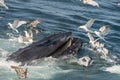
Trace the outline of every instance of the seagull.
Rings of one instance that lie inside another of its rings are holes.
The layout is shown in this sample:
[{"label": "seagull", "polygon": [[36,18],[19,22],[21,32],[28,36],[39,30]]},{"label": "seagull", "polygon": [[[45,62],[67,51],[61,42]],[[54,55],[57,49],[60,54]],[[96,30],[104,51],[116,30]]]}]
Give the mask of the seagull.
[{"label": "seagull", "polygon": [[96,19],[90,19],[85,25],[77,27],[80,28],[84,29],[86,32],[93,32],[89,30],[91,29],[90,28],[93,24]]},{"label": "seagull", "polygon": [[8,23],[8,24],[10,27],[12,29],[18,33],[20,32],[16,29],[19,27],[24,24],[27,24],[27,21],[14,20],[14,22],[12,23]]},{"label": "seagull", "polygon": [[34,28],[37,27],[38,24],[42,22],[39,20],[36,20],[32,21],[29,25],[31,30],[32,29]]},{"label": "seagull", "polygon": [[110,27],[108,26],[103,26],[98,30],[100,31],[94,31],[95,34],[101,39],[105,40],[104,37],[105,36],[110,32]]},{"label": "seagull", "polygon": [[20,79],[24,78],[28,78],[28,73],[29,75],[28,71],[28,68],[25,69],[25,70],[22,68],[18,66],[11,66],[11,68],[15,70]]},{"label": "seagull", "polygon": [[85,4],[87,4],[98,7],[99,9],[99,4],[93,0],[79,0],[81,1]]},{"label": "seagull", "polygon": [[87,56],[82,57],[78,59],[77,63],[84,66],[85,67],[87,67],[90,63],[92,59],[92,58],[87,55]]},{"label": "seagull", "polygon": [[5,7],[3,8],[8,9],[8,6],[7,8],[6,4],[4,0],[0,0],[0,6]]},{"label": "seagull", "polygon": [[23,43],[26,44],[34,42],[33,41],[33,34],[31,30],[29,32],[25,31],[24,30],[25,36],[19,35],[18,40],[19,43]]}]

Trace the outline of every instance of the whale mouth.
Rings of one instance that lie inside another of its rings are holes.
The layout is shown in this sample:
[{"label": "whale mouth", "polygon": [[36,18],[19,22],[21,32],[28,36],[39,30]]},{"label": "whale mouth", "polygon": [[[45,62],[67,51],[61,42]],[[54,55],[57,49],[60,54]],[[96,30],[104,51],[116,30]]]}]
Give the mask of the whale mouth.
[{"label": "whale mouth", "polygon": [[72,54],[74,55],[75,54],[80,50],[78,49],[82,46],[82,42],[81,40],[77,38],[74,38],[70,35],[72,35],[72,32],[64,32],[66,33],[62,33],[54,34],[50,36],[43,38],[43,39],[33,43],[30,45],[13,53],[6,59],[8,60],[12,60],[17,62],[26,63],[31,62],[33,60],[37,59],[51,56],[57,58],[61,56]]},{"label": "whale mouth", "polygon": [[[73,55],[77,53],[79,50],[81,46],[82,48],[82,44],[83,42],[78,38],[69,38],[69,39],[66,43],[61,46],[54,52],[53,51],[52,57],[57,58],[61,56],[70,55],[68,54],[73,54]],[[69,42],[71,39],[71,44],[69,44]],[[49,56],[48,55],[48,57],[49,57]]]}]

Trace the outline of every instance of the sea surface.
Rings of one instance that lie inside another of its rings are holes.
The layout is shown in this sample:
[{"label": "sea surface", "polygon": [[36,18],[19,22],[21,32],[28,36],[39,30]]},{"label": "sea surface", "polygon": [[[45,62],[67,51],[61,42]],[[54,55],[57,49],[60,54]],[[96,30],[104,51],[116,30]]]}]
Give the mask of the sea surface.
[{"label": "sea surface", "polygon": [[[0,7],[0,17],[4,18],[0,18],[0,80],[19,80],[15,71],[10,68],[11,65],[18,65],[21,63],[16,63],[11,61],[7,62],[6,60],[7,56],[21,48],[22,48],[28,45],[19,44],[17,40],[18,35],[15,31],[11,30],[7,24],[8,22],[12,22],[17,19],[31,21],[38,19],[42,21],[37,27],[38,29],[42,30],[42,32],[35,35],[34,36],[34,41],[36,41],[43,38],[43,37],[48,36],[55,33],[62,32],[66,32],[70,31],[73,32],[73,36],[82,39],[84,43],[89,43],[89,40],[84,30],[77,28],[81,25],[84,25],[86,22],[92,18],[96,18],[95,22],[91,28],[91,30],[98,31],[101,26],[105,25],[109,25],[111,30],[107,36],[105,36],[105,41],[101,40],[99,41],[105,44],[105,46],[109,51],[109,58],[103,58],[99,55],[95,53],[88,48],[89,44],[83,46],[77,56],[71,58],[67,60],[60,60],[52,58],[51,57],[34,61],[35,65],[26,66],[28,65],[22,66],[25,68],[27,67],[29,71],[29,78],[26,79],[29,80],[120,80],[120,27],[120,6],[116,4],[118,3],[116,2],[120,2],[120,0],[94,0],[99,3],[100,7],[98,8],[90,5],[84,4],[78,0],[5,0],[6,3],[9,8],[8,10],[4,9],[5,8]],[[76,58],[78,58],[83,56],[86,55],[90,55],[93,59],[93,63],[86,68],[82,67],[81,65],[68,63]],[[23,31],[28,29],[28,25],[24,25],[18,28],[20,34],[23,34]],[[93,34],[94,37],[97,38],[97,36]]]}]

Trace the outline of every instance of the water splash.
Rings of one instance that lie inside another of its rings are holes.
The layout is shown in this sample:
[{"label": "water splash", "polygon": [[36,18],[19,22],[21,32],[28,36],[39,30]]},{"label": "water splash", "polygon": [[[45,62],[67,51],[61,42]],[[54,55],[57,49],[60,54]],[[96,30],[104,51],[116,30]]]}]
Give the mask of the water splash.
[{"label": "water splash", "polygon": [[107,67],[103,70],[105,71],[109,71],[107,72],[113,73],[120,74],[120,65],[113,65],[115,66]]}]

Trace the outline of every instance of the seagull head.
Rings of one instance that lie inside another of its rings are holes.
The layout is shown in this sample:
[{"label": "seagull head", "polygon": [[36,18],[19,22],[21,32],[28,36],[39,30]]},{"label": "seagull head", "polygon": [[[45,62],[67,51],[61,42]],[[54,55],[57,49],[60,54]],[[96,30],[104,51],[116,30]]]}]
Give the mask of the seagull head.
[{"label": "seagull head", "polygon": [[10,23],[8,23],[7,26],[10,26],[8,27],[13,28],[12,24]]}]

